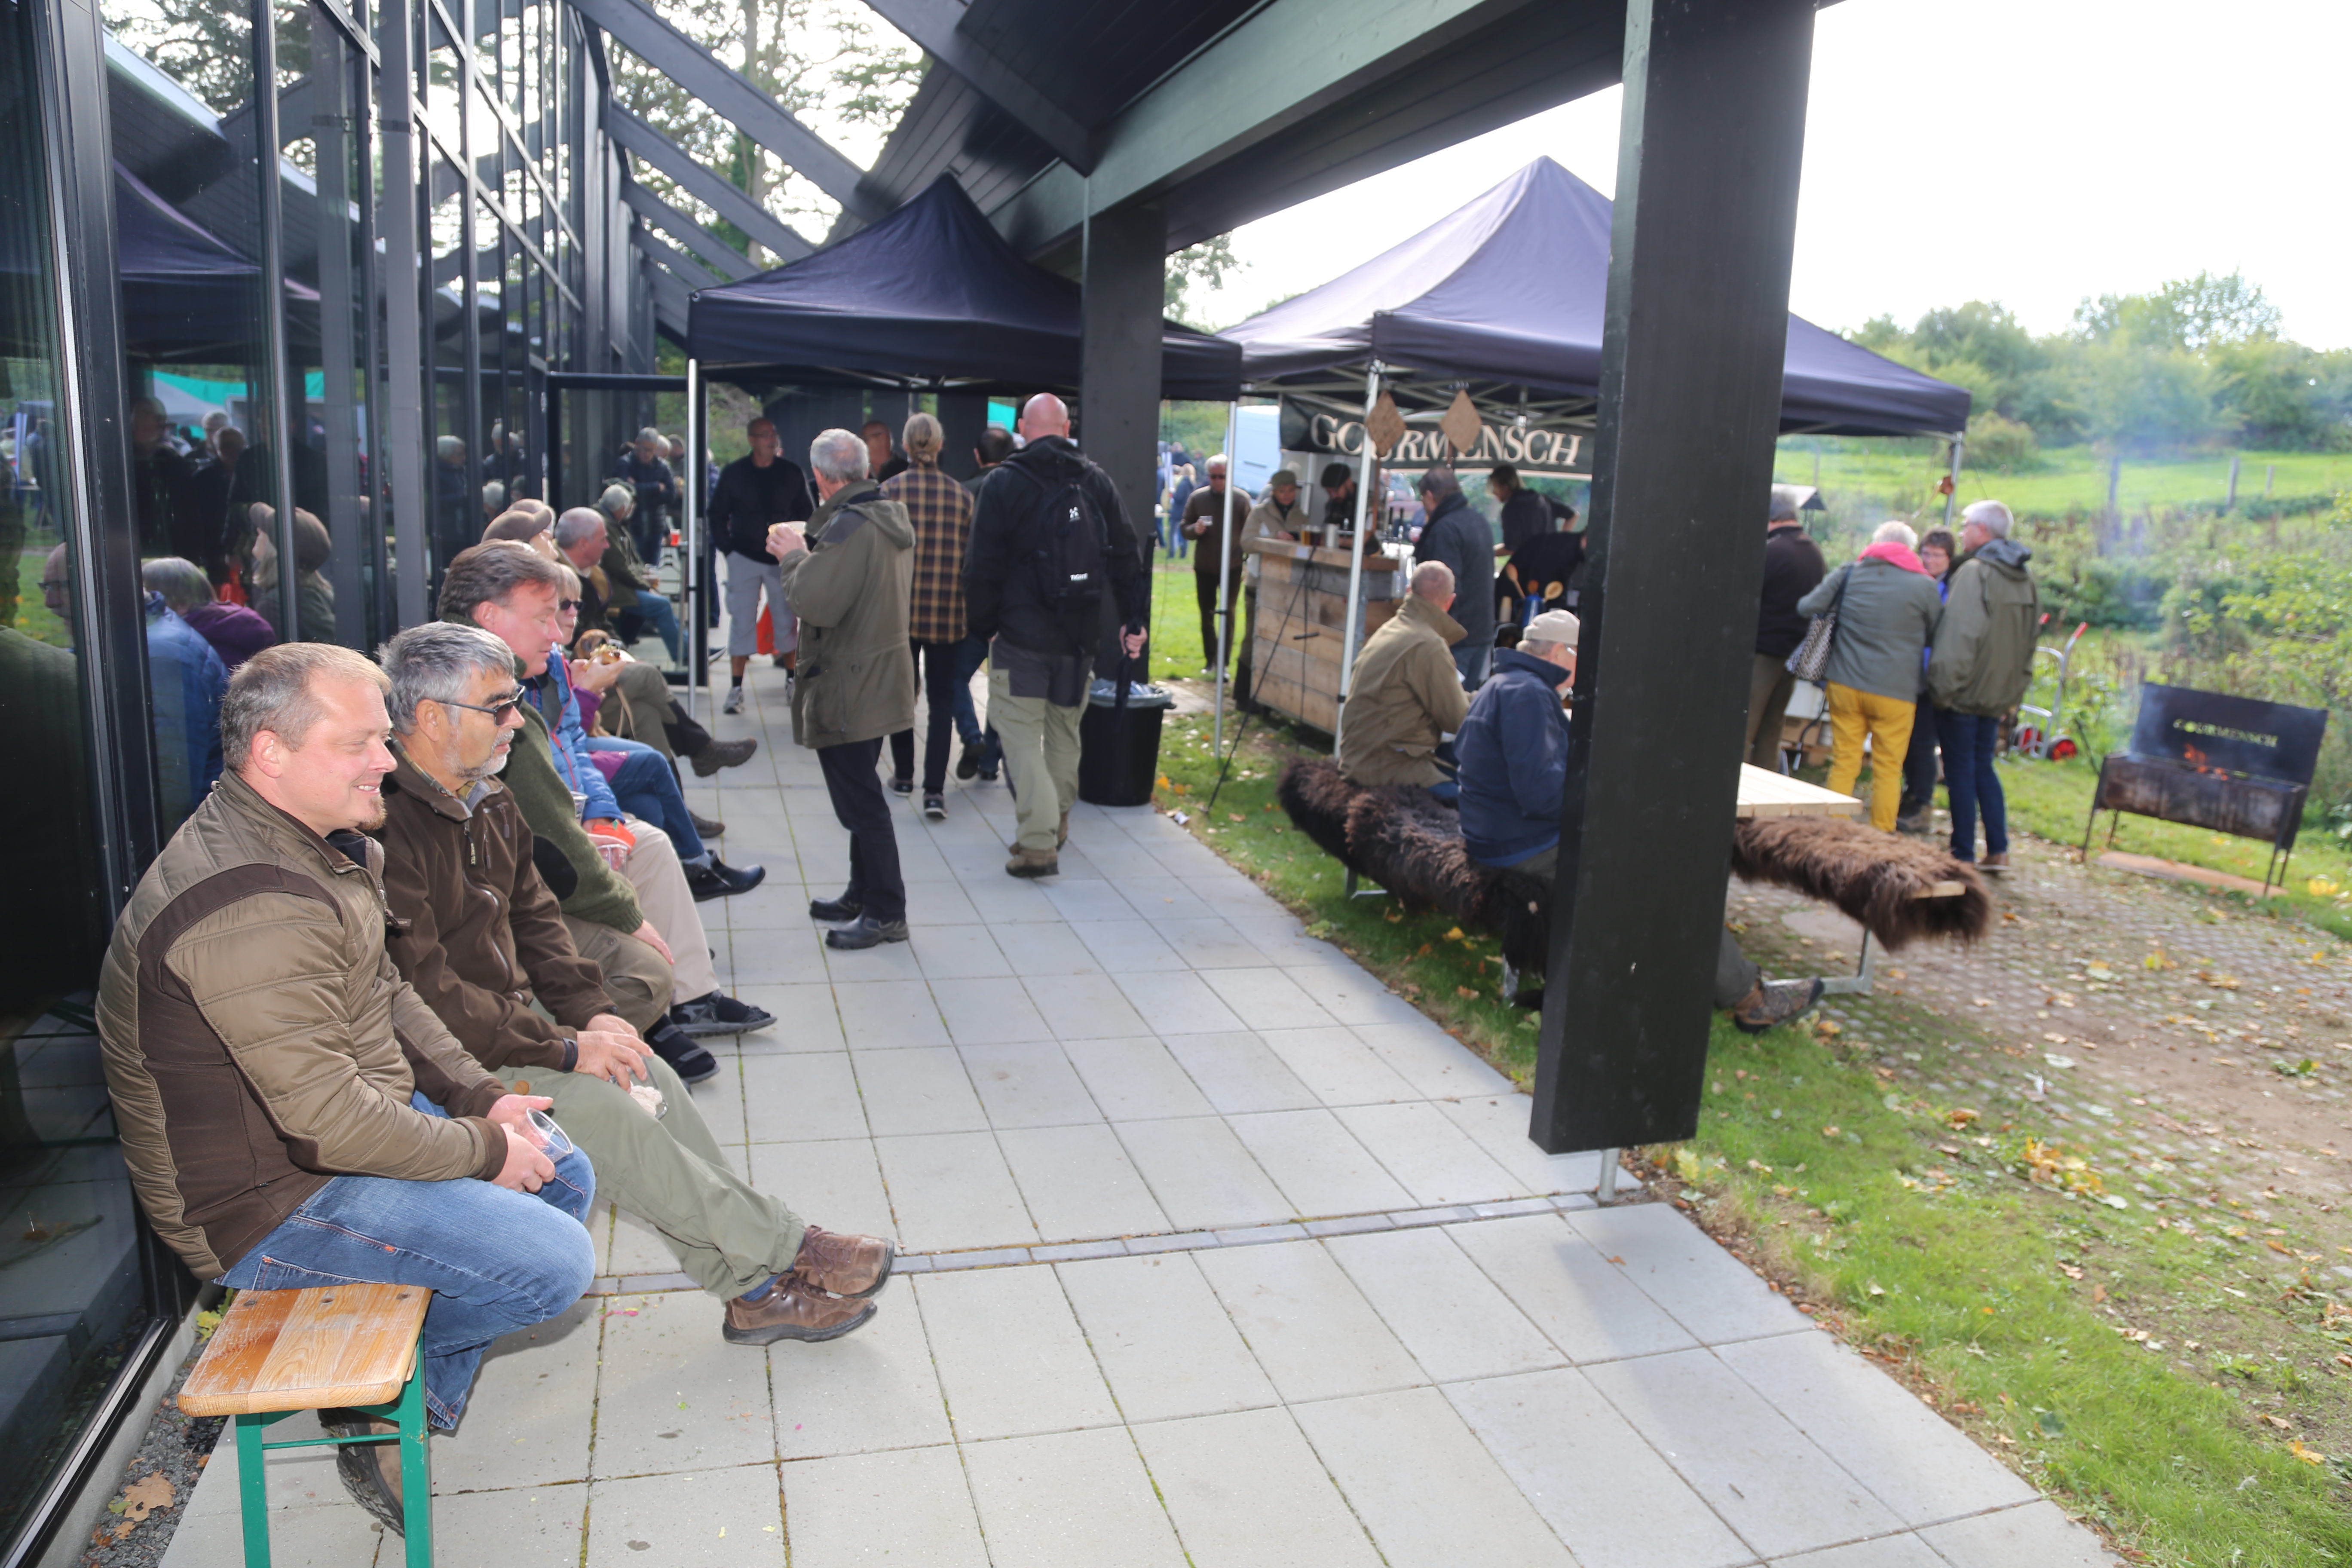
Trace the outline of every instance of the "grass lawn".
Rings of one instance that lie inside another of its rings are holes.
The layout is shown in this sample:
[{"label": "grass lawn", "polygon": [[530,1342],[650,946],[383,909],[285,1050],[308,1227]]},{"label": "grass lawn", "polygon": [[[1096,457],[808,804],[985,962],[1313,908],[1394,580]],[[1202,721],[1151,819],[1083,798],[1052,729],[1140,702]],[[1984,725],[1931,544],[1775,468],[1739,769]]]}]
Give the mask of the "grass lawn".
[{"label": "grass lawn", "polygon": [[[1689,1142],[1645,1152],[1664,1186],[1850,1342],[1889,1363],[1921,1395],[2073,1510],[2098,1519],[2138,1562],[2276,1567],[2352,1561],[2352,1520],[2344,1491],[2352,1468],[2267,1424],[2268,1412],[2292,1408],[2352,1442],[2352,1404],[2334,1357],[2352,1367],[2352,1315],[2313,1279],[2326,1260],[2314,1252],[2300,1283],[2285,1291],[2254,1266],[2279,1241],[2176,1230],[2165,1216],[2099,1191],[2096,1173],[2068,1168],[2060,1128],[1978,1115],[1978,1108],[1929,1098],[1911,1068],[1974,1026],[1888,998],[1902,1024],[1866,1044],[1829,1019],[1751,1038],[1717,1023],[1701,1129]],[[1167,725],[1158,799],[1213,848],[1467,1044],[1524,1084],[1534,1070],[1536,1020],[1501,1000],[1496,942],[1435,915],[1404,916],[1385,900],[1345,898],[1340,869],[1292,828],[1274,798],[1280,768],[1324,739],[1253,721],[1219,790],[1208,719],[1188,716]],[[1197,636],[1189,581],[1160,582],[1160,669],[1181,675]],[[2086,788],[2055,769],[2020,781],[2013,796],[2021,826],[2071,812],[2063,790]],[[2179,847],[2151,835],[2151,853]]]},{"label": "grass lawn", "polygon": [[[2105,504],[2106,465],[2086,447],[2045,450],[2041,468],[2010,475],[1963,468],[1958,492],[1960,504],[1989,497],[2003,500],[2020,515],[2054,517],[2102,510]],[[1867,498],[1885,503],[1882,510],[1908,512],[1945,472],[1940,453],[1904,451],[1910,443],[1885,442],[1864,449],[1824,450],[1820,458],[1821,485],[1833,508]],[[2168,459],[2126,460],[2118,489],[2118,504],[2127,515],[2158,505],[2220,504],[2227,496],[2230,453]],[[2265,468],[2275,464],[2274,495],[2281,497],[2327,494],[2352,488],[2352,455],[2338,453],[2241,453],[2240,500],[2242,503],[2262,497]],[[1781,442],[1774,468],[1777,480],[1811,484],[1814,455],[1805,437],[1791,437]],[[1928,508],[1940,523],[1940,504]]]}]

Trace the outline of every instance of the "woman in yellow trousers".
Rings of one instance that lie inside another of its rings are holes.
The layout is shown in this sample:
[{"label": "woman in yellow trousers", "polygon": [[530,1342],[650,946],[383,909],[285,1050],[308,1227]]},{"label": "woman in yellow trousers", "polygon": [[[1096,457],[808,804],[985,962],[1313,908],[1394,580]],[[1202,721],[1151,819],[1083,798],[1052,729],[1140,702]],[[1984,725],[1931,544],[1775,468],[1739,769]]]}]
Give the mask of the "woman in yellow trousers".
[{"label": "woman in yellow trousers", "polygon": [[1882,831],[1893,832],[1900,801],[1902,768],[1916,711],[1925,650],[1930,646],[1943,609],[1937,588],[1915,552],[1916,535],[1906,523],[1892,521],[1882,524],[1858,560],[1831,574],[1796,606],[1808,616],[1835,612],[1837,619],[1825,676],[1834,751],[1828,787],[1841,794],[1853,793],[1862,768],[1866,735],[1874,759],[1870,821]]}]

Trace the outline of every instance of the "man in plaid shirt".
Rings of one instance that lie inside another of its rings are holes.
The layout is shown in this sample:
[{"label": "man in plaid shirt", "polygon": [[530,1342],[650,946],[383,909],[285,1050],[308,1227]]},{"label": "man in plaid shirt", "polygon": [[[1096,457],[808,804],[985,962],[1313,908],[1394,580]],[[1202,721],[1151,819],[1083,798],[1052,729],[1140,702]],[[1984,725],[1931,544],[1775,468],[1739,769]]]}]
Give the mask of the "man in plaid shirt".
[{"label": "man in plaid shirt", "polygon": [[[922,775],[923,814],[930,821],[945,820],[944,791],[966,619],[961,577],[973,506],[971,493],[937,466],[944,437],[940,423],[930,414],[917,413],[903,426],[906,468],[883,485],[883,495],[903,505],[917,534],[911,591],[909,633],[928,708]],[[890,735],[894,769],[891,787],[900,795],[911,793],[914,783],[914,731],[910,728]]]}]

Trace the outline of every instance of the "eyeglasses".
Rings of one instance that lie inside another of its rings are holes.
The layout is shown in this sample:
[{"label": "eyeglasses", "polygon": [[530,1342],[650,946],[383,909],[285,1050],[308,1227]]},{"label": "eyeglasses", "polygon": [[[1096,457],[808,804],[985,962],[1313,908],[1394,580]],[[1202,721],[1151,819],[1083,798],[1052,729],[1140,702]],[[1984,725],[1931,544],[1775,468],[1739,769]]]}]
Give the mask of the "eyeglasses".
[{"label": "eyeglasses", "polygon": [[492,717],[495,722],[502,724],[509,716],[518,710],[523,700],[523,693],[518,689],[489,706],[461,702],[451,700],[436,700],[445,706],[485,713]]},{"label": "eyeglasses", "polygon": [[575,611],[580,608],[583,601],[576,599],[559,599],[558,604],[559,613],[567,613]]}]

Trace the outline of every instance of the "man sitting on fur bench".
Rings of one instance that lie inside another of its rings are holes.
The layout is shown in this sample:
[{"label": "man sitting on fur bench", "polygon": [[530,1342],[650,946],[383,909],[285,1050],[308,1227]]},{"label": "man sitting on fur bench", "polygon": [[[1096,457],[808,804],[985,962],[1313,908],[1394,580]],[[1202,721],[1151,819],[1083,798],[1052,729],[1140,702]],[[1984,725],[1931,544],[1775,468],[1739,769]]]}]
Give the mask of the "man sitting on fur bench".
[{"label": "man sitting on fur bench", "polygon": [[1459,729],[1468,704],[1450,648],[1464,637],[1463,627],[1447,614],[1454,596],[1454,575],[1443,562],[1423,562],[1412,574],[1409,592],[1395,615],[1370,635],[1359,654],[1349,679],[1347,720],[1339,759],[1341,773],[1359,787],[1417,784],[1439,800],[1454,801],[1458,786],[1443,752],[1443,737]]},{"label": "man sitting on fur bench", "polygon": [[[1459,809],[1465,848],[1473,861],[1550,880],[1555,874],[1569,752],[1569,723],[1559,689],[1574,677],[1580,625],[1576,616],[1563,609],[1539,614],[1528,625],[1517,647],[1496,650],[1491,677],[1473,698],[1455,740],[1460,784]],[[1759,1033],[1803,1012],[1820,998],[1820,979],[1767,982],[1726,928],[1722,932],[1714,985],[1714,1005],[1730,1010],[1737,1026]]]}]

